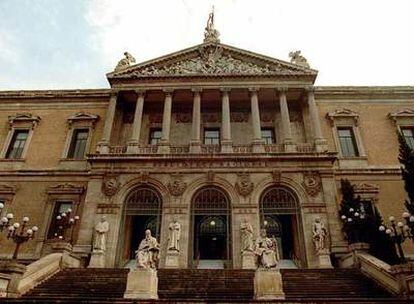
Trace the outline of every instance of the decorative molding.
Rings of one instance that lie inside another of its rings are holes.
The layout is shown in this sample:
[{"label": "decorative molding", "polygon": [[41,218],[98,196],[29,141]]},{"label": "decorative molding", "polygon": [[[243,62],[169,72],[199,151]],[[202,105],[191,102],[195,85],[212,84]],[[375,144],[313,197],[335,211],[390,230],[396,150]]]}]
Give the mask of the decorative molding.
[{"label": "decorative molding", "polygon": [[405,118],[409,118],[414,119],[414,109],[402,109],[395,111],[388,114],[388,117],[394,121],[395,122],[397,122],[398,119]]},{"label": "decorative molding", "polygon": [[355,125],[358,125],[359,115],[358,113],[349,109],[343,108],[342,109],[338,109],[334,111],[326,113],[326,117],[331,123],[333,125],[335,121],[336,120],[340,118],[350,118],[354,120]]},{"label": "decorative molding", "polygon": [[73,124],[79,122],[85,122],[89,123],[92,127],[95,127],[96,122],[99,120],[99,116],[97,115],[92,114],[84,112],[79,112],[67,118],[67,120],[70,128]]},{"label": "decorative molding", "polygon": [[272,180],[275,184],[279,184],[281,181],[282,174],[281,171],[277,170],[275,170],[271,172]]},{"label": "decorative molding", "polygon": [[49,187],[47,191],[48,194],[75,194],[79,195],[83,193],[85,191],[85,187],[81,185],[76,185],[69,183],[64,183]]},{"label": "decorative molding", "polygon": [[32,129],[38,124],[41,119],[39,116],[33,115],[29,113],[16,113],[18,114],[14,115],[8,117],[9,127],[10,129],[17,124],[22,123],[30,124]]},{"label": "decorative molding", "polygon": [[308,171],[310,172],[305,172],[303,176],[303,180],[302,184],[304,187],[307,194],[313,197],[317,195],[321,190],[322,187],[321,180],[319,173],[314,171]]},{"label": "decorative molding", "polygon": [[118,181],[118,177],[116,176],[106,175],[103,180],[101,189],[104,194],[109,197],[114,196],[117,192],[120,186],[120,182]]},{"label": "decorative molding", "polygon": [[203,123],[215,123],[220,122],[220,114],[218,113],[203,113],[201,114]]},{"label": "decorative molding", "polygon": [[355,194],[360,194],[364,193],[367,194],[369,193],[374,194],[378,194],[379,192],[379,188],[380,188],[378,184],[375,184],[363,182],[364,183],[354,184],[354,190]]},{"label": "decorative molding", "polygon": [[148,183],[149,181],[150,173],[146,171],[143,171],[139,173],[138,180],[142,183]]},{"label": "decorative molding", "polygon": [[235,187],[238,193],[243,196],[245,197],[249,195],[250,195],[254,188],[254,184],[251,180],[250,175],[249,173],[239,173],[237,174],[238,178],[236,182]]},{"label": "decorative molding", "polygon": [[170,177],[170,181],[167,185],[167,187],[171,195],[176,196],[181,196],[184,192],[187,187],[187,183],[186,183],[181,179],[183,178],[182,174],[171,174]]},{"label": "decorative molding", "polygon": [[12,186],[7,184],[0,183],[0,194],[3,195],[14,195],[17,189],[16,186]]}]

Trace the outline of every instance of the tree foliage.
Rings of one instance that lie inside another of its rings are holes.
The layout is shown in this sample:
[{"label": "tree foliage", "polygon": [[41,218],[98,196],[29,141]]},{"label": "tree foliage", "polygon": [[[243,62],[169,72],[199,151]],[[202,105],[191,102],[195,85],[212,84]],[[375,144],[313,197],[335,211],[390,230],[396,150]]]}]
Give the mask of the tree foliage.
[{"label": "tree foliage", "polygon": [[414,215],[414,154],[413,149],[409,146],[402,133],[398,131],[399,151],[399,155],[398,157],[399,161],[402,165],[402,177],[404,181],[404,186],[406,193],[407,191],[408,198],[405,202],[405,205],[408,212]]}]

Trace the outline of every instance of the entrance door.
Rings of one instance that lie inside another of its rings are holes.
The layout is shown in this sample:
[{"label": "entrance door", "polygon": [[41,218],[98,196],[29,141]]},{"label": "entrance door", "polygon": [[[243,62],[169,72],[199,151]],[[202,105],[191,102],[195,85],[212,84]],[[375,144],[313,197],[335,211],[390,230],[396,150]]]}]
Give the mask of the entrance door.
[{"label": "entrance door", "polygon": [[206,187],[198,191],[194,197],[192,207],[192,246],[190,247],[192,251],[190,255],[193,260],[189,263],[195,268],[227,268],[231,267],[231,260],[230,256],[231,240],[229,231],[230,223],[230,217],[229,202],[226,195],[221,189],[214,187]]}]

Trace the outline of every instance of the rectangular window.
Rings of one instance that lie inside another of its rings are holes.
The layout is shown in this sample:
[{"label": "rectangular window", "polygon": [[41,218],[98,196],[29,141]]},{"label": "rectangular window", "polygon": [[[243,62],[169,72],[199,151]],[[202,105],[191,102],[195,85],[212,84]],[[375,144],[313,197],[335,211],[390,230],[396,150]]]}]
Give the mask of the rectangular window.
[{"label": "rectangular window", "polygon": [[261,129],[261,136],[264,141],[267,145],[275,143],[274,129]]},{"label": "rectangular window", "polygon": [[88,129],[75,129],[73,132],[68,154],[68,158],[80,159],[84,158],[86,149],[87,142],[89,131]]},{"label": "rectangular window", "polygon": [[407,143],[411,149],[414,149],[414,128],[402,128],[401,131]]},{"label": "rectangular window", "polygon": [[72,202],[70,201],[56,201],[55,204],[54,208],[51,222],[49,227],[48,236],[49,239],[54,238],[57,231],[58,226],[57,217],[60,214],[67,211],[72,208]]},{"label": "rectangular window", "polygon": [[338,128],[338,136],[342,154],[342,156],[347,157],[353,157],[358,156],[358,152],[357,148],[354,134],[352,128],[348,127],[346,128]]},{"label": "rectangular window", "polygon": [[10,143],[6,154],[6,158],[11,159],[17,159],[22,158],[23,151],[28,137],[29,131],[30,130],[15,130]]},{"label": "rectangular window", "polygon": [[157,145],[160,141],[162,137],[162,130],[160,129],[151,129],[150,132],[149,144],[152,145]]},{"label": "rectangular window", "polygon": [[204,144],[207,145],[219,145],[220,143],[220,130],[218,129],[205,129],[204,132]]}]

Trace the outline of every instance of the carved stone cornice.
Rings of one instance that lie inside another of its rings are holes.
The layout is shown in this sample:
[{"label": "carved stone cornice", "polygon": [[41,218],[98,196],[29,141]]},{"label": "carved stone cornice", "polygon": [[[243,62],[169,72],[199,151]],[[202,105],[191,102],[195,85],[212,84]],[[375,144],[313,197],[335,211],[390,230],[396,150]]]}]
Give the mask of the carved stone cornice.
[{"label": "carved stone cornice", "polygon": [[73,124],[77,122],[88,122],[93,128],[99,119],[99,116],[97,115],[83,112],[79,112],[67,118],[67,120],[70,128]]},{"label": "carved stone cornice", "polygon": [[82,185],[77,185],[69,183],[64,183],[49,187],[47,191],[48,194],[74,194],[78,195],[82,194],[85,190],[85,187]]},{"label": "carved stone cornice", "polygon": [[335,120],[342,118],[350,118],[354,121],[355,125],[358,125],[359,115],[358,113],[352,110],[344,108],[340,109],[338,109],[331,112],[329,112],[326,114],[326,118],[330,121],[332,125],[334,124]]},{"label": "carved stone cornice", "polygon": [[14,115],[8,117],[9,126],[11,129],[14,125],[19,124],[28,124],[30,125],[32,129],[36,126],[41,119],[40,117],[36,115],[32,115],[31,113],[16,113],[18,114]]}]

